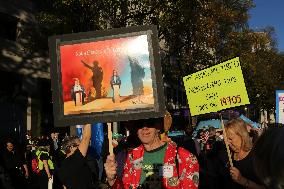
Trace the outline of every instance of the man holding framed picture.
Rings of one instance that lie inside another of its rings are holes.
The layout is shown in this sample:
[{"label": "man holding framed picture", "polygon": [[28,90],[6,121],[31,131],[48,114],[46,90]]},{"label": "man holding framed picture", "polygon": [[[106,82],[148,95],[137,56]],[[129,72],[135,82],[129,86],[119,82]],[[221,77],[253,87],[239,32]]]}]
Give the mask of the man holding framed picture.
[{"label": "man holding framed picture", "polygon": [[154,118],[137,122],[137,133],[138,137],[143,144],[132,150],[128,153],[124,168],[123,176],[121,180],[116,177],[117,171],[117,165],[114,155],[108,155],[105,165],[105,169],[108,183],[113,188],[123,188],[127,189],[130,188],[134,189],[142,187],[143,188],[153,188],[157,189],[172,188],[180,188],[197,189],[199,181],[199,165],[196,157],[188,151],[181,147],[177,147],[175,143],[161,141],[159,137],[160,130],[162,129],[163,122],[162,118]]}]

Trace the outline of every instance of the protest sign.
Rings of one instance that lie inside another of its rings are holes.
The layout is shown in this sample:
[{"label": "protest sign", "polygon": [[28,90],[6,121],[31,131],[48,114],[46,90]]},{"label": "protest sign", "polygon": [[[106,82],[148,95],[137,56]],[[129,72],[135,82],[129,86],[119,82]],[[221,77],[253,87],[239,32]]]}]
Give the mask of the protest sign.
[{"label": "protest sign", "polygon": [[242,105],[249,104],[249,100],[246,89],[241,68],[240,64],[239,57],[235,58],[227,61],[209,68],[202,70],[190,75],[184,77],[183,80],[186,91],[188,101],[191,115],[193,116],[212,112],[216,112],[223,109],[234,107]]},{"label": "protest sign", "polygon": [[162,75],[159,53],[158,32],[156,26],[135,26],[124,28],[117,28],[109,30],[67,34],[49,37],[51,67],[51,75],[52,93],[54,113],[54,125],[59,126],[82,125],[87,123],[102,122],[112,122],[160,117],[164,115],[165,111]]},{"label": "protest sign", "polygon": [[284,90],[277,90],[276,93],[276,122],[279,123],[280,123],[284,124]]}]

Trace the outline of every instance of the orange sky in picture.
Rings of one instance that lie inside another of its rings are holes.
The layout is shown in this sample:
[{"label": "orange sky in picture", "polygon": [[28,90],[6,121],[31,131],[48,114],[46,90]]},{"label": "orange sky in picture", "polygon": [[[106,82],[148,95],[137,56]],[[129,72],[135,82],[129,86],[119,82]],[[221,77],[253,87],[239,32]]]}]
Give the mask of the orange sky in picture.
[{"label": "orange sky in picture", "polygon": [[[123,49],[128,41],[133,39],[133,37],[127,37],[129,38],[113,39],[103,41],[83,43],[79,44],[65,45],[60,46],[60,55],[61,65],[63,96],[63,100],[66,101],[71,100],[70,94],[70,90],[74,83],[74,78],[79,78],[80,82],[85,87],[87,95],[90,89],[93,85],[92,78],[92,74],[91,70],[85,67],[81,62],[82,60],[92,66],[93,61],[97,60],[99,62],[99,66],[103,68],[103,80],[102,87],[105,87],[107,92],[110,87],[110,79],[114,68],[120,73],[122,73],[124,68],[124,64],[118,63],[124,60],[126,55],[120,54],[120,55],[112,49],[116,50]],[[88,55],[80,54],[80,52],[87,52],[88,50],[96,51],[97,52],[102,52],[99,54]]]}]

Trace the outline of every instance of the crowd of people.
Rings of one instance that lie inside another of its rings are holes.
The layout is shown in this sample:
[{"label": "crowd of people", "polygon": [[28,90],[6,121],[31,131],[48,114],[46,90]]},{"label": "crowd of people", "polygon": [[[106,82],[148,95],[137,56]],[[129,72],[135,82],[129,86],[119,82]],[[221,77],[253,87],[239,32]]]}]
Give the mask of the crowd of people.
[{"label": "crowd of people", "polygon": [[[178,140],[174,138],[165,140],[160,137],[164,127],[164,118],[154,118],[145,120],[129,121],[124,124],[130,128],[130,135],[120,140],[114,150],[114,154],[101,154],[105,166],[99,166],[100,162],[90,156],[91,125],[87,124],[83,128],[82,137],[72,136],[61,137],[56,133],[51,133],[50,138],[42,137],[35,139],[28,138],[24,148],[14,141],[8,139],[1,150],[0,171],[0,188],[9,189],[38,189],[64,189],[87,189],[104,188],[127,189],[132,188],[149,189],[154,188],[213,189],[284,189],[284,150],[282,146],[284,141],[284,128],[273,126],[264,130],[255,129],[240,118],[229,120],[225,125],[225,130],[217,129],[212,126],[198,130],[197,135],[193,136],[193,130],[190,126],[185,129],[186,135]],[[227,150],[225,141],[226,141],[231,151]],[[231,156],[232,164],[228,161]]]},{"label": "crowd of people", "polygon": [[5,189],[21,188],[25,189],[48,188],[48,183],[50,184],[54,183],[59,185],[61,185],[57,183],[58,179],[53,177],[55,170],[60,166],[60,162],[65,158],[65,152],[60,148],[62,140],[59,137],[58,133],[51,133],[50,137],[46,136],[36,137],[38,138],[32,138],[27,134],[27,139],[24,143],[20,143],[11,139],[7,139],[1,149],[0,164],[0,186]]}]

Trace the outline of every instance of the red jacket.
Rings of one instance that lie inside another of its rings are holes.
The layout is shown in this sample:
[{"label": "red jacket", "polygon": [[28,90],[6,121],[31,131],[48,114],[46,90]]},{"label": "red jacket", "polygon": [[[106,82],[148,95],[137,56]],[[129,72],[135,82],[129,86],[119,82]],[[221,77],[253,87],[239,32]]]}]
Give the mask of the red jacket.
[{"label": "red jacket", "polygon": [[[199,181],[199,165],[196,157],[188,151],[183,148],[179,147],[177,153],[177,145],[173,142],[169,142],[166,151],[164,159],[164,165],[168,165],[173,166],[173,177],[169,178],[163,177],[163,187],[166,189],[197,189]],[[135,189],[139,186],[140,178],[142,171],[142,164],[144,152],[144,148],[142,144],[128,153],[127,159],[125,163],[122,181],[116,178],[116,181],[112,188],[117,189]],[[177,167],[176,160],[178,160],[178,165],[179,175],[177,172]]]}]

